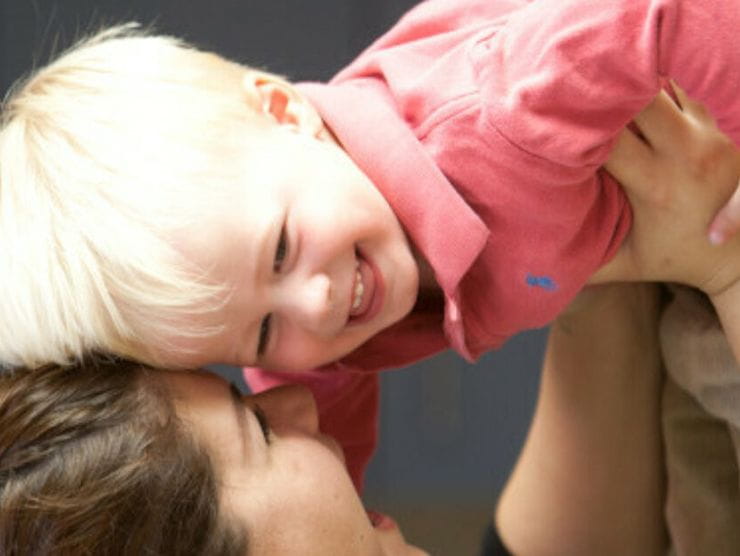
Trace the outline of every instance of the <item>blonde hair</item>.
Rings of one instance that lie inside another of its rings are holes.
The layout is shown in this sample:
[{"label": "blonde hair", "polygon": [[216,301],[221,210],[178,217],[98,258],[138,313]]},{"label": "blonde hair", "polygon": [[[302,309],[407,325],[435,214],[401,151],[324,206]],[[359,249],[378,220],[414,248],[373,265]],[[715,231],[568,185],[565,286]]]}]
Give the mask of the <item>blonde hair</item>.
[{"label": "blonde hair", "polygon": [[172,37],[147,36],[132,23],[104,31],[78,44],[16,86],[4,103],[0,131],[0,354],[1,364],[34,366],[48,362],[65,364],[91,350],[111,351],[155,364],[160,363],[155,353],[167,348],[167,338],[200,337],[218,332],[216,328],[188,324],[188,317],[210,312],[225,302],[225,286],[207,281],[208,269],[193,268],[172,243],[181,234],[198,232],[188,228],[188,219],[210,203],[220,190],[218,184],[235,180],[239,165],[232,162],[244,151],[243,124],[255,120],[255,113],[242,98],[241,80],[247,68],[195,49]]}]

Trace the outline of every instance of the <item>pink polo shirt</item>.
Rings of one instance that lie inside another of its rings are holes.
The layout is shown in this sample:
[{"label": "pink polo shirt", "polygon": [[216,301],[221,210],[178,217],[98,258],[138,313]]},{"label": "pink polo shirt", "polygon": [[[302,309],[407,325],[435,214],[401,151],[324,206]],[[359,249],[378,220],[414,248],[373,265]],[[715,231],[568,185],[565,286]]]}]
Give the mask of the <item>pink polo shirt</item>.
[{"label": "pink polo shirt", "polygon": [[305,382],[317,395],[323,430],[337,437],[344,446],[350,470],[358,486],[376,441],[378,384],[374,371],[406,365],[450,347],[471,361],[519,332],[547,324],[570,302],[593,272],[612,257],[630,228],[631,214],[624,193],[610,176],[601,169],[620,130],[656,95],[668,76],[708,106],[722,128],[740,144],[740,2],[727,0],[431,0],[418,5],[328,84],[301,85],[349,154],[386,197],[412,241],[430,263],[445,297],[444,317],[412,315],[381,333],[337,363],[303,375],[244,369],[248,383],[257,390],[287,382]]}]

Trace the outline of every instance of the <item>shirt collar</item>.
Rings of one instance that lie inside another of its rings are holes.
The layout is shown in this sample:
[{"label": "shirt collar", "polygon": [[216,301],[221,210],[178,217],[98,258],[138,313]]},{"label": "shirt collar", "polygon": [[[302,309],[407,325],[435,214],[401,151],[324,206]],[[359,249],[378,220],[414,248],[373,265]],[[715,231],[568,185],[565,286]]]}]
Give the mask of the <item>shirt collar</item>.
[{"label": "shirt collar", "polygon": [[409,127],[394,110],[393,103],[382,83],[369,79],[356,79],[348,82],[326,84],[304,83],[298,86],[314,105],[346,151],[386,198],[413,243],[434,269],[436,279],[447,299],[453,297],[458,284],[485,246],[489,233],[487,227],[456,191],[436,165]]}]

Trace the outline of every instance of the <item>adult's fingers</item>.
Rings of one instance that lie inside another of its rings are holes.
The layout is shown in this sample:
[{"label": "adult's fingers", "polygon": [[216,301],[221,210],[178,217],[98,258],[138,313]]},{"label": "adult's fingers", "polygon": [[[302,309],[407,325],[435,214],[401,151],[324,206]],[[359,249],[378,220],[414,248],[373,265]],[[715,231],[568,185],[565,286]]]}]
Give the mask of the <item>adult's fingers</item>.
[{"label": "adult's fingers", "polygon": [[738,181],[738,187],[733,194],[730,199],[716,215],[710,224],[708,231],[709,241],[713,244],[718,245],[723,243],[729,238],[736,234],[740,229],[740,178]]},{"label": "adult's fingers", "polygon": [[656,156],[651,147],[631,129],[627,128],[621,132],[609,157],[604,166],[619,182],[635,196],[641,198],[652,193],[655,173],[658,170]]},{"label": "adult's fingers", "polygon": [[709,112],[704,105],[690,98],[688,95],[675,81],[671,80],[670,83],[671,88],[675,95],[680,110],[689,116],[698,120],[708,120],[713,123],[713,120]]},{"label": "adult's fingers", "polygon": [[673,142],[686,133],[688,123],[687,118],[682,109],[665,91],[661,91],[648,106],[635,116],[634,123],[649,145],[657,149]]}]

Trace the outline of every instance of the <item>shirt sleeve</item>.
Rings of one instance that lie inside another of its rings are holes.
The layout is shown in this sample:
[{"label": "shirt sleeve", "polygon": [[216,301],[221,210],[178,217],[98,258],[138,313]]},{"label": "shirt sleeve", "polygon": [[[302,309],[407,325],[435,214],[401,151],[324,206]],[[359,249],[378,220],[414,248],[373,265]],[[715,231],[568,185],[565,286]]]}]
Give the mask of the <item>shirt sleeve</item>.
[{"label": "shirt sleeve", "polygon": [[667,78],[672,78],[693,97],[705,104],[726,133],[740,143],[740,41],[737,36],[740,25],[740,2],[732,0],[538,0],[513,13],[502,31],[481,46],[478,62],[491,122],[501,134],[526,151],[570,167],[592,167],[604,163],[618,132],[657,94]]},{"label": "shirt sleeve", "polygon": [[[503,25],[478,38],[468,52],[477,84],[479,109],[474,138],[479,141],[456,158],[450,168],[460,173],[480,162],[480,152],[489,153],[492,191],[489,202],[493,216],[487,219],[491,232],[489,250],[497,264],[488,281],[491,298],[496,300],[498,319],[495,332],[504,338],[551,321],[579,291],[596,269],[613,257],[631,225],[631,212],[617,183],[599,169],[606,160],[620,131],[653,99],[670,78],[708,107],[722,129],[736,141],[740,141],[740,44],[740,2],[723,0],[536,0],[511,13]],[[454,135],[442,139],[453,145]]]},{"label": "shirt sleeve", "polygon": [[303,384],[311,390],[317,402],[321,431],[337,440],[343,448],[347,468],[356,488],[361,492],[366,467],[374,451],[377,441],[377,427],[379,400],[379,379],[376,373],[363,372],[344,369],[340,372],[334,371],[316,371],[304,373],[295,373],[268,371],[255,368],[244,368],[243,372],[245,380],[253,392],[257,393],[273,387],[289,384]]}]

